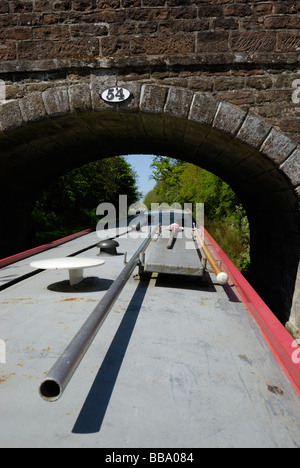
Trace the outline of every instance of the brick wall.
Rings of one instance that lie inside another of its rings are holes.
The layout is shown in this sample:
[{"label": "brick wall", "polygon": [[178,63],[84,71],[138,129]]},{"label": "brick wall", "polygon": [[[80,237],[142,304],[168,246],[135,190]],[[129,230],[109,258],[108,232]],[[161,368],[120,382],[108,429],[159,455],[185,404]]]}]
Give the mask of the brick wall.
[{"label": "brick wall", "polygon": [[154,55],[238,53],[296,53],[300,45],[299,1],[281,1],[205,0],[38,0],[0,0],[0,17],[1,37],[0,60],[37,60],[53,58],[106,57]]},{"label": "brick wall", "polygon": [[[37,89],[50,79],[48,72],[56,70],[59,78],[64,70],[81,69],[81,76],[86,70],[107,68],[126,70],[131,77],[134,71],[153,80],[188,88],[212,95],[219,99],[248,109],[279,127],[293,139],[300,143],[300,103],[292,102],[293,84],[300,78],[299,65],[300,41],[300,1],[184,0],[0,0],[0,77],[6,81],[8,98],[20,97],[30,89]],[[47,78],[33,75],[40,71],[46,72]],[[19,86],[22,79],[26,86]]]}]

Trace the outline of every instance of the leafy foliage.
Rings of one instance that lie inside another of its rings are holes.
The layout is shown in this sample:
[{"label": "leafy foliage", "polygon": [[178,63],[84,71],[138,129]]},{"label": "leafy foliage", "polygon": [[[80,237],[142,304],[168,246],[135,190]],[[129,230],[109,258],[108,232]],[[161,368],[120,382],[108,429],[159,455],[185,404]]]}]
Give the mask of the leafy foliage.
[{"label": "leafy foliage", "polygon": [[249,225],[246,213],[234,191],[224,181],[213,174],[191,164],[174,159],[157,156],[153,162],[153,177],[157,183],[155,189],[146,196],[144,203],[150,208],[152,203],[166,203],[170,205],[176,202],[182,205],[192,202],[195,210],[197,203],[205,203],[205,221],[208,228],[215,239],[241,270],[246,271],[250,265],[250,238]]},{"label": "leafy foliage", "polygon": [[140,195],[137,188],[136,181],[136,175],[130,166],[123,157],[116,157],[90,163],[80,168],[75,169],[67,174],[61,177],[47,188],[36,203],[34,210],[32,214],[36,230],[41,231],[57,231],[57,229],[68,232],[75,230],[79,227],[87,228],[88,227],[94,228],[98,220],[96,213],[96,209],[99,204],[104,202],[113,203],[118,210],[119,194],[126,194],[128,197],[128,204],[130,205],[138,200]]}]

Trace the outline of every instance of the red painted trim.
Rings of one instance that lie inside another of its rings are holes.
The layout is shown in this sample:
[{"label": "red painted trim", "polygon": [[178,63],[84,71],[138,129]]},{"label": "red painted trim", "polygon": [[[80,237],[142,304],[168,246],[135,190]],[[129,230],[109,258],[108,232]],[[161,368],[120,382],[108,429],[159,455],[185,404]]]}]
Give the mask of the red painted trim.
[{"label": "red painted trim", "polygon": [[68,236],[51,242],[20,253],[14,255],[6,258],[0,259],[0,268],[2,268],[9,265],[37,254],[48,250],[68,242],[92,232],[91,228],[86,230],[82,231]]},{"label": "red painted trim", "polygon": [[[300,363],[298,358],[300,354],[300,348],[295,342],[293,338],[260,297],[211,236],[204,228],[205,240],[206,244],[210,247],[217,259],[222,261],[222,267],[229,277],[241,299],[260,328],[272,352],[290,380],[300,396]],[[292,356],[298,357],[293,362]]]}]

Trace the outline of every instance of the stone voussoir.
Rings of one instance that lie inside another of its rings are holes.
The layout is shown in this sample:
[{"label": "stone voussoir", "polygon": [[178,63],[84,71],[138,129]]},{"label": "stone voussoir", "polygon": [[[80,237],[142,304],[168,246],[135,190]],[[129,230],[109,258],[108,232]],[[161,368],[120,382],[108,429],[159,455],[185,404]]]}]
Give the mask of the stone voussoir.
[{"label": "stone voussoir", "polygon": [[288,177],[290,181],[293,186],[298,186],[300,183],[300,147],[298,146],[297,148],[291,155],[280,167],[280,168],[285,174]]},{"label": "stone voussoir", "polygon": [[19,104],[21,111],[23,119],[26,122],[34,121],[44,119],[47,115],[47,114],[42,96],[42,93],[38,92],[34,92],[27,95],[22,99],[19,100]]},{"label": "stone voussoir", "polygon": [[219,130],[227,133],[233,136],[235,136],[240,128],[244,120],[247,113],[238,107],[222,101],[219,105],[218,109],[213,122],[213,127]]},{"label": "stone voussoir", "polygon": [[68,87],[58,87],[56,88],[52,88],[48,89],[42,93],[42,95],[47,113],[50,116],[54,116],[68,113],[70,112],[70,108],[68,91]]},{"label": "stone voussoir", "polygon": [[277,165],[282,164],[289,156],[296,149],[297,145],[295,142],[291,141],[289,137],[288,137],[280,131],[274,128],[273,128],[268,136],[262,145],[260,151],[270,158]]},{"label": "stone voussoir", "polygon": [[272,126],[260,118],[252,114],[248,114],[243,124],[238,133],[237,138],[255,148],[260,148],[262,144],[265,140],[270,132],[272,128]]},{"label": "stone voussoir", "polygon": [[88,110],[92,108],[92,101],[90,85],[88,84],[81,84],[77,85],[73,85],[69,86],[69,93],[70,105],[71,111],[83,111]]},{"label": "stone voussoir", "polygon": [[187,89],[176,88],[170,88],[164,110],[165,112],[173,115],[179,117],[187,118],[189,113],[193,97],[193,92]]},{"label": "stone voussoir", "polygon": [[195,93],[193,99],[191,107],[189,116],[189,120],[196,122],[202,123],[210,126],[212,123],[217,110],[220,103],[215,99],[201,93]]},{"label": "stone voussoir", "polygon": [[9,131],[19,127],[23,125],[24,123],[21,111],[19,104],[19,100],[11,100],[5,102],[0,105],[0,127],[2,131]]},{"label": "stone voussoir", "polygon": [[170,87],[147,84],[142,86],[140,101],[140,110],[144,112],[155,113],[160,113],[164,111],[164,109],[169,89]]}]

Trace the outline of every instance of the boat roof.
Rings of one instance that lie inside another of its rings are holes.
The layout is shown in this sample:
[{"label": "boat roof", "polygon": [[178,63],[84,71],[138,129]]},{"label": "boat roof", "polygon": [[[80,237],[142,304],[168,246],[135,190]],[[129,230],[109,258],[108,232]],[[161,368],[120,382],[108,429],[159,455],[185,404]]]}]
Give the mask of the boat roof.
[{"label": "boat roof", "polygon": [[[209,272],[205,279],[155,274],[142,281],[132,275],[104,323],[61,398],[55,403],[46,402],[39,396],[39,384],[124,267],[124,252],[129,259],[141,244],[143,232],[118,237],[118,255],[105,258],[105,264],[86,270],[83,283],[71,287],[67,280],[67,270],[34,271],[30,266],[31,261],[75,255],[87,258],[98,258],[97,235],[93,232],[0,269],[0,285],[12,284],[0,292],[0,338],[6,345],[6,363],[0,363],[0,447],[81,448],[95,447],[110,448],[196,448],[247,447],[280,448],[300,447],[300,398],[270,349],[260,329],[241,300],[233,284],[219,285],[214,274]],[[24,278],[15,284],[15,278]]]}]

